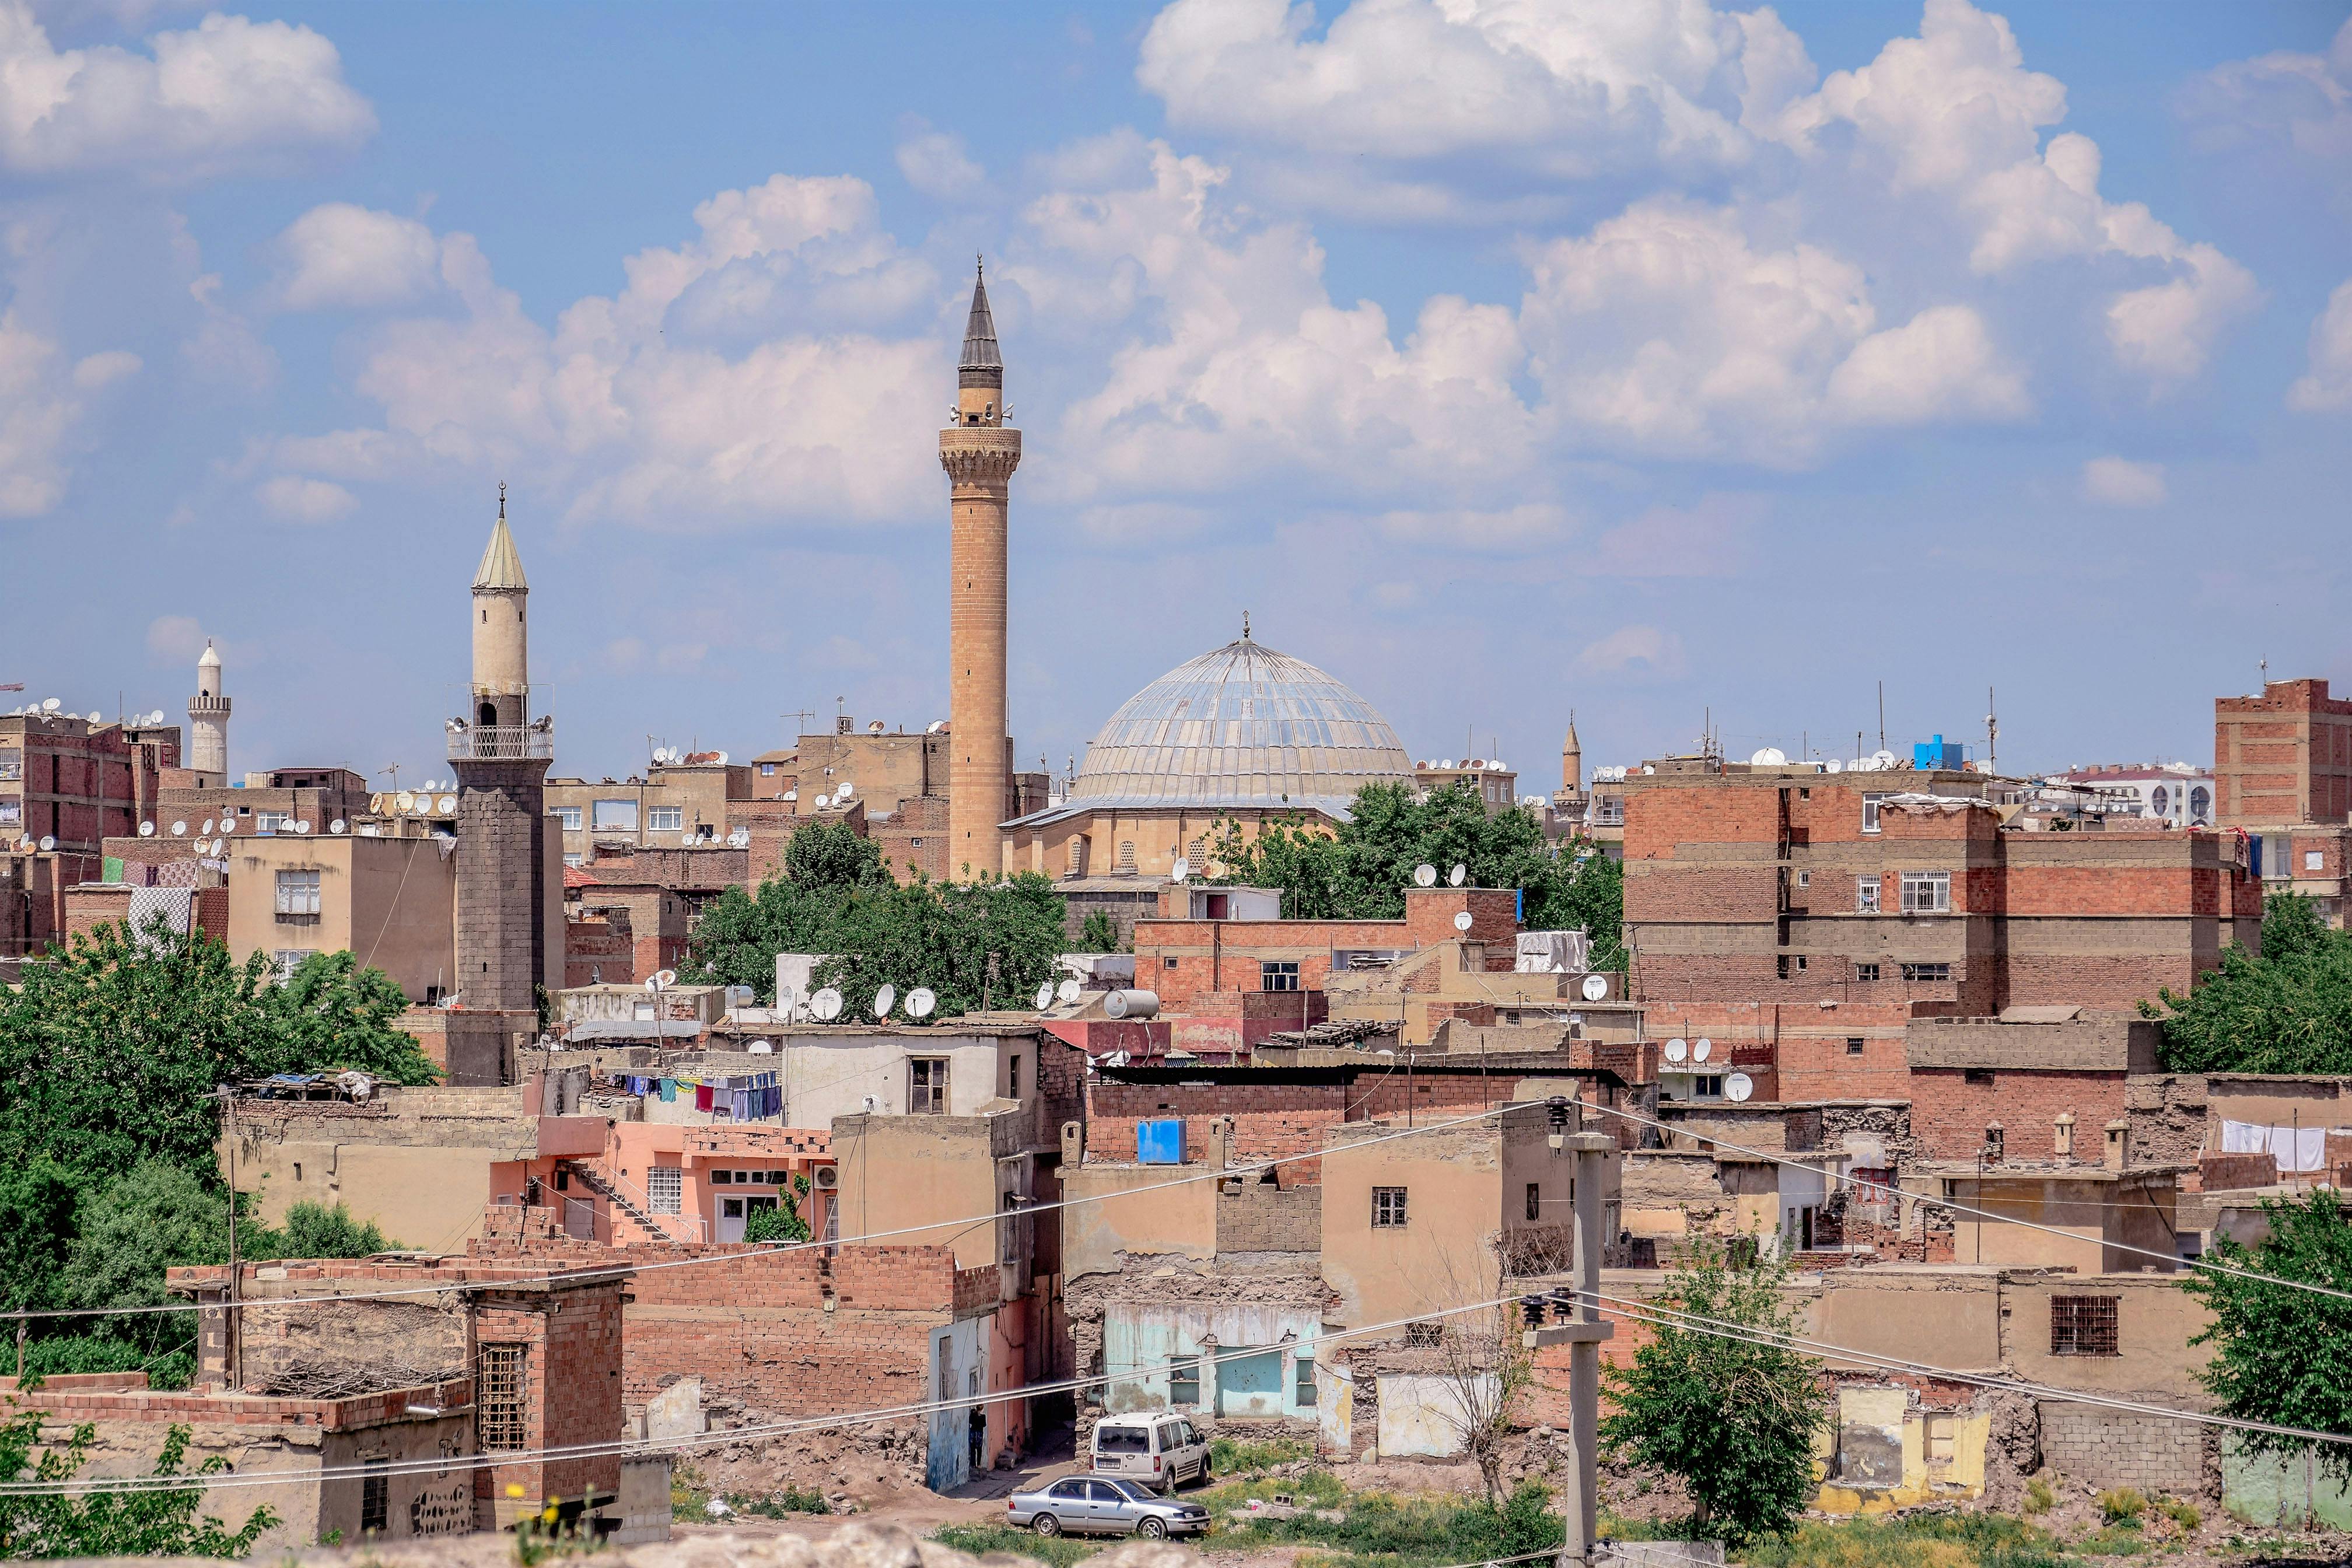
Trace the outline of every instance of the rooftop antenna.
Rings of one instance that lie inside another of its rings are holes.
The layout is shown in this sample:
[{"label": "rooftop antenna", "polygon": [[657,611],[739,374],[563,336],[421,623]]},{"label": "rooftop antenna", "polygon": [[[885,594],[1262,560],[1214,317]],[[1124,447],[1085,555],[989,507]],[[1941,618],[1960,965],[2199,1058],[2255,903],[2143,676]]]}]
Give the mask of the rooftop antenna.
[{"label": "rooftop antenna", "polygon": [[[792,710],[780,714],[779,718],[795,721],[803,725],[806,720],[815,716],[813,710]],[[796,742],[801,731],[796,728],[792,737]]]},{"label": "rooftop antenna", "polygon": [[2259,664],[2261,685],[2257,694],[2267,689],[2267,658],[2266,654],[2261,659]]},{"label": "rooftop antenna", "polygon": [[1877,681],[1878,722],[1879,750],[1885,750],[1885,731],[1884,692],[1884,680]]},{"label": "rooftop antenna", "polygon": [[1997,709],[1994,687],[1988,685],[1988,713],[1985,720],[1988,736],[1987,752],[1987,773],[1997,773],[1997,737],[1998,733]]}]

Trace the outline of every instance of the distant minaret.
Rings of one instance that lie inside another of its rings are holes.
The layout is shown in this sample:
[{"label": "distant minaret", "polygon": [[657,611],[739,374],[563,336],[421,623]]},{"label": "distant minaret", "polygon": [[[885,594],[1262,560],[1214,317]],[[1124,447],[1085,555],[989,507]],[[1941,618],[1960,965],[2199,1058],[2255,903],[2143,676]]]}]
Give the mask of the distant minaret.
[{"label": "distant minaret", "polygon": [[1581,757],[1580,745],[1571,711],[1562,752],[1562,792],[1572,796],[1581,792]]},{"label": "distant minaret", "polygon": [[[537,1007],[536,987],[550,975],[551,942],[561,963],[561,927],[550,933],[544,779],[551,759],[551,724],[530,721],[529,708],[527,581],[505,517],[504,489],[501,485],[499,514],[471,589],[472,668],[469,713],[449,726],[449,752],[459,784],[455,987],[467,1010],[530,1013]],[[517,1020],[512,1032],[520,1036],[530,1026]]]},{"label": "distant minaret", "polygon": [[1002,824],[1011,813],[1007,680],[1007,539],[1010,479],[1022,456],[1021,434],[1004,426],[1003,372],[983,278],[977,275],[960,363],[955,423],[940,432],[940,462],[951,479],[949,877],[959,881],[998,876],[1003,868]]},{"label": "distant minaret", "polygon": [[226,735],[232,705],[224,689],[222,659],[209,638],[196,666],[198,693],[190,700],[188,708],[191,728],[188,765],[194,773],[210,775],[205,782],[215,788],[226,783]]}]

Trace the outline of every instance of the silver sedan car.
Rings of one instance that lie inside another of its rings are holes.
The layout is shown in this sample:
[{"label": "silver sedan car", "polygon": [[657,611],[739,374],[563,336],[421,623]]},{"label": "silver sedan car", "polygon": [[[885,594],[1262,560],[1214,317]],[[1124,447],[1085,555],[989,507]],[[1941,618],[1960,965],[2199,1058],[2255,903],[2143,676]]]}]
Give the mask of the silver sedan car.
[{"label": "silver sedan car", "polygon": [[1120,1478],[1074,1476],[1056,1480],[1040,1489],[1009,1496],[1007,1524],[1029,1528],[1041,1536],[1087,1533],[1131,1534],[1152,1539],[1206,1533],[1212,1524],[1208,1511],[1200,1506],[1162,1498],[1139,1482]]}]

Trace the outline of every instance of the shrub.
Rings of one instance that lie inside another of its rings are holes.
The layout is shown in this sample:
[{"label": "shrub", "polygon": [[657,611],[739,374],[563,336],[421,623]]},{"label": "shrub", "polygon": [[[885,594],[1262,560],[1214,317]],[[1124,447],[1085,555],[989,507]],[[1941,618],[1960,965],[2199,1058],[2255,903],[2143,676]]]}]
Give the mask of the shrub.
[{"label": "shrub", "polygon": [[2162,1499],[2156,1503],[2157,1510],[2173,1522],[2184,1533],[2194,1533],[2201,1525],[2201,1510],[2192,1502],[2179,1499]]},{"label": "shrub", "polygon": [[2024,1511],[2032,1516],[2047,1513],[2055,1507],[2057,1500],[2056,1489],[2047,1478],[2037,1476],[2029,1480],[2025,1489]]},{"label": "shrub", "polygon": [[2097,1501],[2102,1515],[2108,1524],[2136,1526],[2148,1506],[2147,1499],[2135,1488],[2122,1488],[2104,1491],[2099,1494]]},{"label": "shrub", "polygon": [[1235,1477],[1265,1471],[1286,1464],[1310,1460],[1315,1457],[1312,1441],[1302,1438],[1281,1437],[1260,1441],[1245,1441],[1219,1436],[1211,1442],[1211,1464],[1215,1474]]},{"label": "shrub", "polygon": [[829,1515],[833,1510],[825,1497],[818,1490],[793,1486],[768,1495],[732,1494],[728,1497],[727,1502],[740,1512],[769,1518],[784,1518],[798,1515]]},{"label": "shrub", "polygon": [[1067,1568],[1101,1550],[1100,1544],[1065,1537],[1047,1538],[1002,1524],[947,1525],[934,1531],[930,1539],[976,1557],[1007,1553],[1032,1558],[1059,1568]]}]

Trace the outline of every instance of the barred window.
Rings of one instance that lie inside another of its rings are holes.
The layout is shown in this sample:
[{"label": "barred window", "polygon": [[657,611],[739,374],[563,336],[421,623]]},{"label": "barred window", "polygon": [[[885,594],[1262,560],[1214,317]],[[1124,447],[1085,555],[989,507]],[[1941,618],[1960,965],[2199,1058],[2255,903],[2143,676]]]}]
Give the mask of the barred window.
[{"label": "barred window", "polygon": [[480,1346],[476,1395],[478,1445],[485,1453],[520,1450],[526,1446],[525,1346],[519,1343],[486,1343]]},{"label": "barred window", "polygon": [[2112,1357],[2119,1355],[2118,1323],[2118,1296],[2053,1296],[2051,1300],[2051,1352],[2053,1355]]},{"label": "barred window", "polygon": [[381,1535],[387,1530],[389,1519],[388,1458],[377,1458],[363,1461],[360,1528],[362,1536]]},{"label": "barred window", "polygon": [[1372,1189],[1373,1210],[1371,1223],[1375,1228],[1401,1228],[1406,1225],[1407,1189],[1401,1186],[1377,1187]]},{"label": "barred window", "polygon": [[1901,965],[1902,979],[1911,982],[1945,982],[1951,978],[1949,963],[1906,963]]},{"label": "barred window", "polygon": [[1856,889],[1856,911],[1862,913],[1876,913],[1880,910],[1881,880],[1875,876],[1857,877]]},{"label": "barred window", "polygon": [[1901,882],[1902,910],[1906,913],[1938,913],[1950,911],[1950,873],[1947,871],[1909,871],[1902,874]]},{"label": "barred window", "polygon": [[1311,1352],[1302,1351],[1295,1356],[1295,1378],[1294,1404],[1300,1408],[1313,1407],[1318,1402],[1318,1393],[1315,1371],[1315,1360]]},{"label": "barred window", "polygon": [[647,1192],[653,1212],[663,1215],[677,1215],[682,1212],[683,1172],[681,1167],[656,1165],[647,1171]]},{"label": "barred window", "polygon": [[305,869],[280,869],[275,875],[276,913],[280,921],[316,921],[321,908],[321,873],[318,868]]}]

